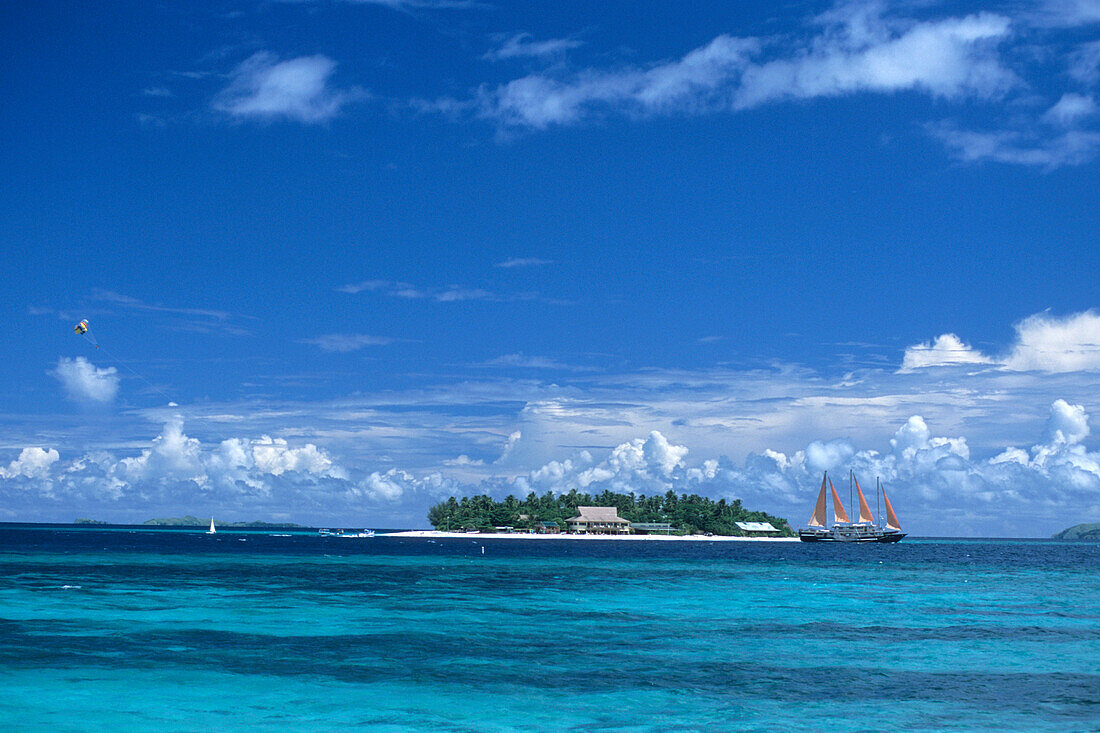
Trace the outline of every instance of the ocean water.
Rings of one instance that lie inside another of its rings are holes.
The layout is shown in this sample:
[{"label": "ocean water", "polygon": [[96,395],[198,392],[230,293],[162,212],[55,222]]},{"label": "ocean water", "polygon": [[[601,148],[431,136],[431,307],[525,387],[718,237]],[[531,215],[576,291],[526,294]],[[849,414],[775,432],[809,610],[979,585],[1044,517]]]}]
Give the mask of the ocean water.
[{"label": "ocean water", "polygon": [[324,731],[343,728],[382,731],[885,731],[1096,731],[1100,723],[1100,546],[1039,541],[906,540],[897,545],[855,546],[751,543],[521,542],[464,536],[445,540],[323,538],[308,534],[218,533],[17,527],[0,528],[0,729],[67,731]]}]

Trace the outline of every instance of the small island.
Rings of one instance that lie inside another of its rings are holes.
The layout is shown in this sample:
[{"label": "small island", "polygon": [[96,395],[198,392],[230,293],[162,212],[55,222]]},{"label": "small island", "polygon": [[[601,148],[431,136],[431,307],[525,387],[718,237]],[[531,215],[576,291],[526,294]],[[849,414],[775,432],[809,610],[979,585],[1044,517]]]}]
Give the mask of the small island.
[{"label": "small island", "polygon": [[[218,520],[214,520],[215,527],[236,528],[271,529],[310,529],[307,526],[285,522],[247,521],[229,522]],[[208,525],[209,521],[190,515],[182,517],[162,518],[153,518],[142,522],[142,526],[159,527],[204,527]],[[109,526],[113,523],[100,520],[87,518],[76,518],[72,524],[79,525]]]},{"label": "small island", "polygon": [[1051,539],[1058,540],[1083,541],[1100,541],[1100,523],[1082,523],[1063,530],[1053,535]]},{"label": "small island", "polygon": [[428,521],[438,532],[459,532],[551,534],[685,536],[758,537],[794,537],[795,533],[785,519],[762,512],[745,509],[740,500],[729,501],[673,492],[651,496],[603,491],[595,496],[574,490],[563,494],[546,493],[540,496],[533,492],[521,500],[510,495],[500,502],[486,495],[450,499],[430,507]]},{"label": "small island", "polygon": [[[245,522],[229,522],[214,520],[215,527],[236,528],[275,529],[307,529],[307,527],[298,524],[282,522],[251,521]],[[172,518],[155,518],[144,521],[142,525],[153,526],[206,526],[210,522],[190,515],[184,517]]]}]

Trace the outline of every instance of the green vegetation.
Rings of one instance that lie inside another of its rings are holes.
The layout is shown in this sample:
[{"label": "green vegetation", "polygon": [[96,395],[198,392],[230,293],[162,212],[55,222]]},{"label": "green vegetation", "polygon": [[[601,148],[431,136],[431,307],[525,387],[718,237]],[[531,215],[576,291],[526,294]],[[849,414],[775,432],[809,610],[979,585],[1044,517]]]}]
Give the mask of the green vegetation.
[{"label": "green vegetation", "polygon": [[663,495],[649,496],[604,491],[594,496],[574,490],[558,496],[549,491],[541,496],[532,493],[521,501],[510,495],[500,503],[485,495],[457,499],[453,497],[428,509],[428,520],[436,530],[445,531],[477,530],[490,532],[494,527],[509,526],[519,529],[533,528],[540,522],[557,522],[564,532],[567,520],[577,515],[577,506],[615,506],[619,516],[632,522],[650,522],[669,523],[681,534],[697,534],[709,532],[716,535],[739,536],[744,534],[734,523],[740,521],[770,522],[784,536],[795,536],[786,520],[758,511],[745,510],[738,499],[730,502],[670,491]]},{"label": "green vegetation", "polygon": [[86,518],[77,518],[74,522],[74,524],[81,525],[108,525],[109,523],[105,521]]},{"label": "green vegetation", "polygon": [[1082,540],[1091,541],[1100,541],[1100,523],[1082,523],[1069,528],[1053,535],[1052,539],[1059,540],[1069,540],[1078,541]]}]

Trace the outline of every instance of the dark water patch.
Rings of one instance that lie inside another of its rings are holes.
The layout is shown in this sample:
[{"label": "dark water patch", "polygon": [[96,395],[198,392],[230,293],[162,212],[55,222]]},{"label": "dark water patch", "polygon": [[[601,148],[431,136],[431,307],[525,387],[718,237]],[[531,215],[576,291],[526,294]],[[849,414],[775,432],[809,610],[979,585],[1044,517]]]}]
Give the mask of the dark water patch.
[{"label": "dark water patch", "polygon": [[828,622],[812,622],[803,624],[754,623],[714,627],[717,633],[757,638],[786,637],[852,642],[888,641],[892,643],[931,641],[989,641],[1000,640],[1055,641],[1079,641],[1100,640],[1100,626],[1087,625],[1068,627],[961,625],[934,627],[913,627],[870,625],[865,626]]},{"label": "dark water patch", "polygon": [[[512,634],[508,638],[437,633],[400,634],[393,633],[322,636],[278,636],[197,629],[108,634],[97,636],[57,633],[57,627],[5,622],[1,627],[0,664],[11,670],[26,667],[62,667],[159,668],[165,665],[264,676],[309,676],[362,684],[403,681],[461,687],[500,694],[520,694],[534,690],[568,694],[641,690],[659,690],[728,699],[780,696],[793,702],[826,699],[856,703],[869,697],[1019,711],[1035,705],[1050,707],[1051,714],[1073,717],[1100,713],[1100,674],[923,671],[891,669],[869,662],[864,670],[834,666],[790,667],[764,662],[749,664],[708,661],[678,654],[671,644],[654,647],[615,645],[605,638],[559,638],[546,634]],[[587,656],[588,664],[578,665],[575,660]]]}]

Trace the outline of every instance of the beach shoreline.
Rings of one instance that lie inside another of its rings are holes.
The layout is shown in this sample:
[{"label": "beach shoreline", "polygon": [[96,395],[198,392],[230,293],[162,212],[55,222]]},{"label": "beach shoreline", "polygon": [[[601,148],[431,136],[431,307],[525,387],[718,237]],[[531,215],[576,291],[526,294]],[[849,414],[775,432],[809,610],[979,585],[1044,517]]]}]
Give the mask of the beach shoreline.
[{"label": "beach shoreline", "polygon": [[431,530],[410,530],[381,534],[377,536],[405,538],[458,539],[469,539],[473,540],[484,539],[526,540],[605,541],[652,541],[745,542],[799,542],[798,537],[749,537],[690,535],[618,535],[570,534],[490,533],[473,533],[447,532]]}]

